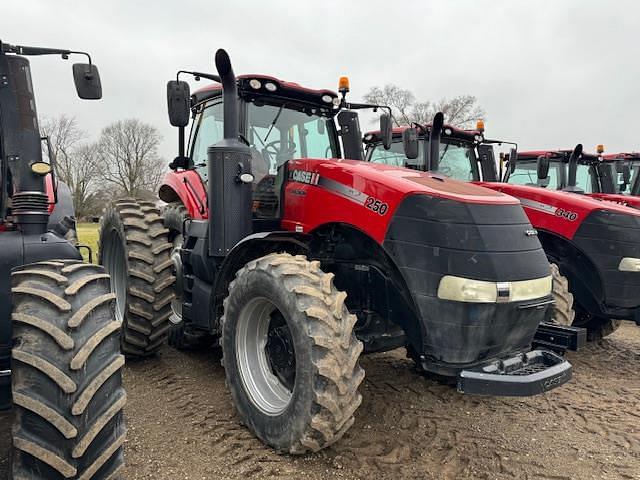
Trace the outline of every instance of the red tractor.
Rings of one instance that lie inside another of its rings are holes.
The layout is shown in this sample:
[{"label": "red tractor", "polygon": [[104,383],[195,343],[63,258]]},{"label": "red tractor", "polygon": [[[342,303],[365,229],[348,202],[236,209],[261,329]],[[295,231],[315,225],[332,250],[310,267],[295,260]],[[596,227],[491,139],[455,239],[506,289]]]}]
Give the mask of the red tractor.
[{"label": "red tractor", "polygon": [[[506,171],[505,175],[510,183],[528,184],[534,186],[539,186],[552,190],[570,190],[576,193],[582,193],[597,199],[610,201],[640,209],[640,198],[636,198],[640,185],[637,181],[637,165],[634,166],[634,154],[617,154],[605,155],[582,152],[578,157],[575,167],[575,178],[570,176],[569,161],[573,150],[542,150],[536,151],[517,152],[517,166],[514,172]],[[548,171],[539,171],[539,166]],[[545,158],[539,161],[540,156]],[[631,172],[635,167],[635,173]]]},{"label": "red tractor", "polygon": [[[83,263],[77,248],[65,236],[66,231],[55,229],[58,222],[51,219],[51,212],[73,212],[69,196],[64,205],[51,205],[62,197],[53,176],[54,160],[50,155],[48,164],[42,160],[41,142],[29,63],[26,56],[88,54],[67,50],[19,46],[0,42],[0,237],[2,245],[0,256],[0,390],[0,409],[14,408],[12,465],[10,479],[100,479],[115,478],[123,468],[123,446],[125,435],[123,412],[126,396],[121,383],[121,369],[124,363],[119,344],[120,322],[114,318],[114,296],[111,292],[109,278],[102,267]],[[101,87],[97,67],[90,63],[72,65],[78,95],[84,99],[101,99]]]},{"label": "red tractor", "polygon": [[[106,266],[127,265],[130,270],[111,276],[126,323],[143,318],[153,327],[172,315],[191,340],[206,338],[219,340],[229,389],[242,422],[261,440],[281,452],[298,453],[316,451],[337,441],[352,424],[362,396],[357,391],[365,375],[358,362],[360,354],[405,346],[422,370],[457,379],[460,392],[502,395],[532,395],[559,386],[571,378],[571,365],[553,352],[530,349],[535,332],[551,305],[551,277],[544,253],[518,201],[488,189],[420,172],[342,159],[341,143],[347,158],[363,156],[356,106],[328,90],[316,90],[263,75],[235,76],[225,50],[216,52],[217,84],[190,95],[188,84],[177,80],[168,83],[169,121],[179,128],[179,155],[159,194],[177,215],[165,217],[167,231],[155,228],[156,217],[129,200],[108,209],[102,222],[102,260]],[[137,271],[139,264],[163,273],[171,251],[177,280],[172,286],[181,302],[172,314],[163,311],[163,285],[133,293],[147,277]],[[194,116],[188,154],[183,144],[190,114]],[[159,309],[139,309],[137,301],[142,294]],[[383,115],[381,124],[391,141],[390,117]]]},{"label": "red tractor", "polygon": [[[602,338],[615,330],[620,320],[628,319],[640,324],[640,239],[634,229],[640,228],[640,211],[578,194],[585,190],[576,186],[577,179],[595,181],[591,163],[599,160],[583,156],[581,145],[571,152],[529,152],[521,155],[513,149],[508,159],[504,183],[497,183],[500,178],[493,153],[493,144],[502,142],[486,140],[481,130],[465,131],[443,124],[441,116],[436,116],[432,125],[422,125],[397,130],[390,150],[386,152],[376,131],[365,136],[368,160],[374,162],[400,164],[404,163],[411,168],[436,172],[457,179],[475,182],[485,187],[508,194],[520,200],[550,262],[554,278],[554,321],[560,324],[586,327],[590,341]],[[394,152],[393,159],[389,160],[389,151]]]}]

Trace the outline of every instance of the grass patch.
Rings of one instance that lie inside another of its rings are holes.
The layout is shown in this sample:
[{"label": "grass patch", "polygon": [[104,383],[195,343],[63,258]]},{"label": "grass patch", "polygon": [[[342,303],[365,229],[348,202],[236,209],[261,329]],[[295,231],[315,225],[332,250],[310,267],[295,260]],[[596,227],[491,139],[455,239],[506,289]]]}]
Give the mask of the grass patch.
[{"label": "grass patch", "polygon": [[[94,263],[97,263],[98,253],[98,236],[99,223],[78,223],[77,228],[78,240],[80,244],[87,245],[91,248],[93,256]],[[89,260],[88,253],[86,249],[82,249],[81,252],[84,259],[87,263]]]}]

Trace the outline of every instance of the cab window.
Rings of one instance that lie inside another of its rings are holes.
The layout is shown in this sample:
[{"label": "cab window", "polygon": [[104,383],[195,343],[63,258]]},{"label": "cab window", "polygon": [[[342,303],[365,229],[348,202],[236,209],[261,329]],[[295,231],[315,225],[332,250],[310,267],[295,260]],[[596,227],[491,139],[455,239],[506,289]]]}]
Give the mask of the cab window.
[{"label": "cab window", "polygon": [[526,161],[518,160],[515,170],[509,176],[507,182],[512,184],[536,186],[540,186],[555,190],[560,188],[561,171],[564,167],[564,163],[557,161],[551,161],[547,179],[543,180],[539,180],[537,176],[537,160]]},{"label": "cab window", "polygon": [[205,183],[207,180],[207,148],[223,139],[223,110],[222,101],[218,100],[205,106],[201,113],[196,117],[191,150],[191,162]]},{"label": "cab window", "polygon": [[464,181],[471,181],[479,179],[477,162],[475,156],[474,150],[469,145],[450,142],[450,143],[440,143],[440,160],[438,168],[438,172],[454,179]]},{"label": "cab window", "polygon": [[598,184],[598,180],[597,173],[594,167],[589,165],[583,164],[578,164],[576,174],[576,186],[582,189],[586,193],[593,193],[599,191]]}]

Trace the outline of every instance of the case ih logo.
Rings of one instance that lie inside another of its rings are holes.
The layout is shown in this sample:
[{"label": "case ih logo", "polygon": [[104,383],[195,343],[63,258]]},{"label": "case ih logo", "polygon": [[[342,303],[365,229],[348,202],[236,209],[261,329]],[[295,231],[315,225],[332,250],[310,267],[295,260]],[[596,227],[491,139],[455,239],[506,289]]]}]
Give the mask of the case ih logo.
[{"label": "case ih logo", "polygon": [[302,170],[291,170],[289,173],[289,179],[296,182],[313,185],[317,185],[320,177],[318,173]]}]

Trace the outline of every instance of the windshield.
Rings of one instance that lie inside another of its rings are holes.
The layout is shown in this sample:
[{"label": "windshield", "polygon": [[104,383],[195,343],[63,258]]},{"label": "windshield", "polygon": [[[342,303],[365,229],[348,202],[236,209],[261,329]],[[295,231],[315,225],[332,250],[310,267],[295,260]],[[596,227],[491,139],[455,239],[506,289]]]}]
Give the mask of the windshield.
[{"label": "windshield", "polygon": [[[516,169],[508,176],[507,183],[543,187],[555,190],[560,190],[565,187],[568,176],[568,163],[558,159],[551,159],[549,163],[549,170],[547,178],[543,180],[538,179],[537,172],[537,159],[533,160],[521,160],[519,159],[516,164]],[[597,172],[593,166],[579,163],[577,166],[576,177],[576,186],[580,188],[586,193],[592,193],[598,190],[597,185],[598,185]]]},{"label": "windshield", "polygon": [[[334,158],[339,156],[335,142],[335,129],[331,118],[287,107],[284,103],[278,106],[250,103],[246,106],[247,114],[245,136],[249,143],[252,159],[252,173],[258,182],[266,175],[275,175],[279,166],[292,158]],[[220,98],[208,103],[197,116],[191,135],[191,161],[205,182],[207,180],[207,148],[223,139],[223,104]]]},{"label": "windshield", "polygon": [[279,106],[249,103],[248,110],[247,132],[246,137],[249,142],[252,156],[252,168],[254,175],[258,178],[267,174],[275,175],[279,167],[289,160],[296,158],[337,158],[338,154],[334,141],[334,128],[332,119],[312,113],[289,108],[284,104]]},{"label": "windshield", "polygon": [[[437,172],[458,180],[469,181],[478,179],[477,163],[473,144],[466,142],[454,141],[449,139],[440,143],[440,160]],[[425,171],[424,150],[426,142],[424,140],[419,142],[419,151],[417,159],[409,159],[405,156],[403,142],[394,142],[389,150],[385,150],[382,144],[375,144],[368,148],[368,160],[374,163],[379,163]]]}]

